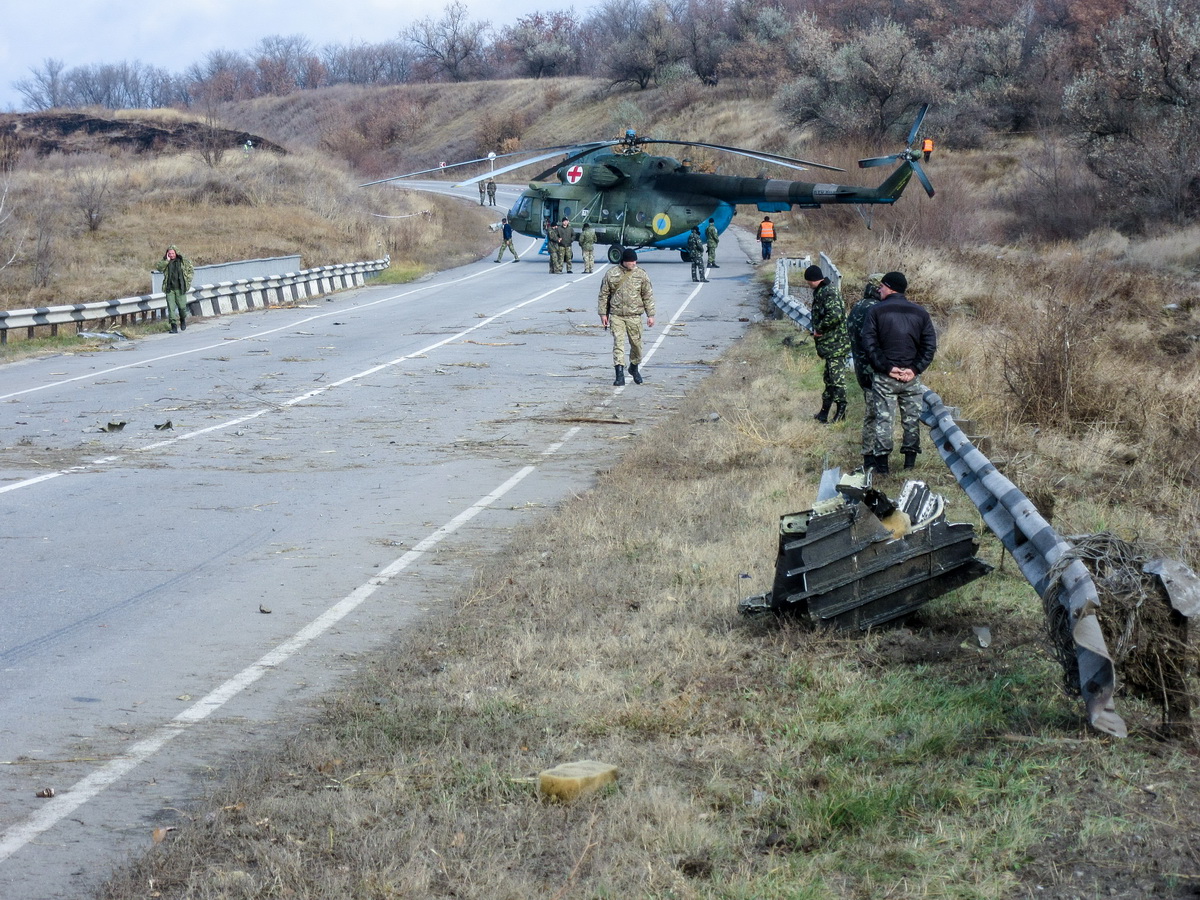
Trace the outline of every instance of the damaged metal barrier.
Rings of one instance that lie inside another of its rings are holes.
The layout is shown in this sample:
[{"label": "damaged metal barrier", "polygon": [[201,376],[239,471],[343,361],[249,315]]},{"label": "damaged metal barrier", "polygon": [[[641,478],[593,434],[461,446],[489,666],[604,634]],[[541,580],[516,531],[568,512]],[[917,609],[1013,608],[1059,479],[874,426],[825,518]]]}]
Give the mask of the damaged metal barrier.
[{"label": "damaged metal barrier", "polygon": [[[1039,596],[1046,597],[1054,567],[1072,549],[1041,516],[1031,501],[978,450],[972,445],[938,395],[931,390],[924,391],[921,419],[929,428],[933,444],[990,529],[999,538]],[[1075,558],[1058,577],[1060,602],[1067,610],[1078,663],[1080,688],[1092,727],[1120,738],[1128,735],[1125,723],[1116,711],[1112,696],[1116,686],[1115,669],[1095,613],[1100,604],[1095,585],[1083,563]]]},{"label": "damaged metal barrier", "polygon": [[979,546],[972,525],[946,522],[943,499],[920,481],[906,481],[896,502],[872,487],[869,473],[840,476],[840,469],[826,470],[812,510],[782,516],[775,576],[771,592],[743,600],[738,611],[750,615],[767,612],[796,615],[812,624],[862,631],[905,617],[932,599],[987,574],[993,567],[973,556]]}]

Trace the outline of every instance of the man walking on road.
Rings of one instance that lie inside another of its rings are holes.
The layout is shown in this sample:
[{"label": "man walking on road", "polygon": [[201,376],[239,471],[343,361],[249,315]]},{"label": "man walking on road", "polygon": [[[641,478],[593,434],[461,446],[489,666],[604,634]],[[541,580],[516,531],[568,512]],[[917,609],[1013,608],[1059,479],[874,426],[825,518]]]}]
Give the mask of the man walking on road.
[{"label": "man walking on road", "polygon": [[598,311],[602,325],[611,329],[613,338],[613,361],[615,372],[614,386],[625,386],[625,343],[629,343],[629,374],[638,385],[644,382],[639,370],[642,354],[642,331],[641,316],[645,313],[648,327],[653,328],[655,320],[655,304],[652,284],[646,272],[637,266],[637,254],[633,249],[627,248],[622,252],[620,264],[612,267],[603,275],[598,298]]},{"label": "man walking on road", "polygon": [[177,333],[181,330],[186,330],[187,306],[186,296],[190,288],[194,272],[193,264],[179,253],[176,245],[170,245],[163,257],[155,266],[155,270],[164,274],[162,289],[166,296],[166,306],[171,333]]},{"label": "man walking on road", "polygon": [[887,474],[889,470],[888,458],[893,446],[893,401],[899,406],[902,428],[902,449],[905,470],[913,468],[920,449],[920,405],[924,387],[919,377],[933,361],[937,346],[936,332],[928,312],[906,298],[907,280],[901,272],[888,272],[883,276],[880,287],[880,301],[867,310],[863,323],[862,342],[865,354],[873,370],[872,393],[876,419],[875,440],[870,464],[878,474]]},{"label": "man walking on road", "polygon": [[519,258],[514,246],[512,238],[513,232],[512,226],[508,221],[507,217],[502,217],[502,243],[498,255],[495,262],[500,263],[503,259],[506,250],[511,251],[513,258],[513,262],[518,262]]}]

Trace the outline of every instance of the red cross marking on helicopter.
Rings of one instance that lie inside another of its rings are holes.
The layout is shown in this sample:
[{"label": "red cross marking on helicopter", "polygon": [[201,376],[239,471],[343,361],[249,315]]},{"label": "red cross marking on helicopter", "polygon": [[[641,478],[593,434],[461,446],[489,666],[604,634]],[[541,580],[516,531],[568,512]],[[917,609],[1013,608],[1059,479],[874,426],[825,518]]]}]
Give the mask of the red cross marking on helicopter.
[{"label": "red cross marking on helicopter", "polygon": [[578,165],[574,165],[566,171],[566,176],[569,183],[574,184],[581,180],[583,173],[582,167]]}]

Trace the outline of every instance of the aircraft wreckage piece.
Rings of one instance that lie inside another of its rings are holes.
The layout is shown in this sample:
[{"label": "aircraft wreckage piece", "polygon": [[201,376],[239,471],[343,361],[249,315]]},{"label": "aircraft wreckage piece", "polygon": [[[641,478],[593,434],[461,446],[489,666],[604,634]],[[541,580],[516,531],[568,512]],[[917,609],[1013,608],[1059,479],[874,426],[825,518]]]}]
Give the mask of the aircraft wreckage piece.
[{"label": "aircraft wreckage piece", "polygon": [[861,631],[903,618],[931,600],[987,574],[993,567],[974,556],[979,546],[972,525],[946,522],[943,499],[920,481],[906,481],[896,502],[870,486],[870,475],[855,474],[838,479],[837,469],[824,472],[818,499],[811,510],[782,516],[775,576],[771,592],[744,600],[738,609],[746,615],[769,612],[799,616],[811,624]]}]

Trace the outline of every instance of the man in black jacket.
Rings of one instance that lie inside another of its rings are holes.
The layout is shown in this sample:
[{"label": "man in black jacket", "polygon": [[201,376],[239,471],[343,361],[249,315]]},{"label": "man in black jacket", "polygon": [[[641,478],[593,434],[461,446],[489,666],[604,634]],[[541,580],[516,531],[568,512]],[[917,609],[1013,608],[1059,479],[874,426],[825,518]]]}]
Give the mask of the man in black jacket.
[{"label": "man in black jacket", "polygon": [[901,272],[888,272],[883,277],[879,291],[881,300],[868,310],[864,319],[861,339],[866,358],[874,371],[871,398],[874,407],[876,427],[873,455],[864,454],[864,466],[873,468],[877,474],[887,474],[889,470],[888,458],[893,446],[893,401],[899,406],[902,428],[902,450],[905,470],[913,468],[920,449],[920,406],[924,387],[919,377],[933,361],[937,346],[936,332],[928,312],[906,298],[907,280]]}]

